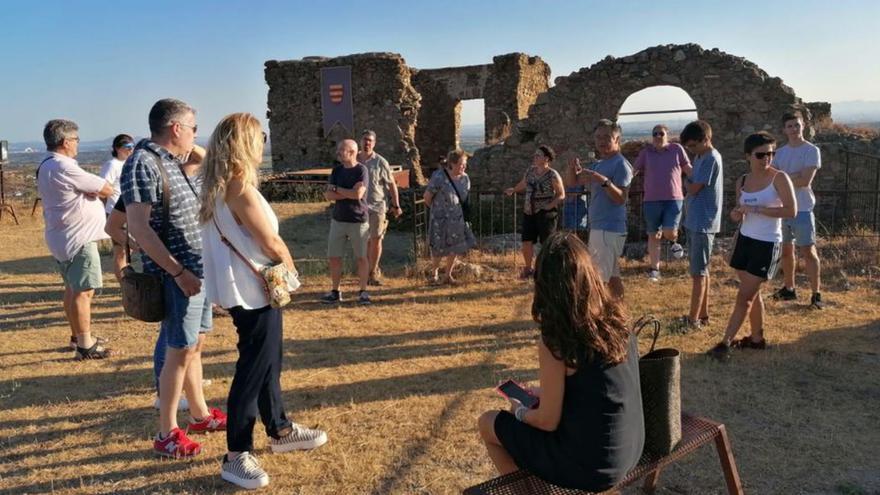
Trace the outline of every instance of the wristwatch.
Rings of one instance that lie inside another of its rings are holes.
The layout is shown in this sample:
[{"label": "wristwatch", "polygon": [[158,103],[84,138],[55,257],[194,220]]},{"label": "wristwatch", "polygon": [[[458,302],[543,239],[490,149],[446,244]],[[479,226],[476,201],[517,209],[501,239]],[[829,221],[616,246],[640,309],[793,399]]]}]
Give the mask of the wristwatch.
[{"label": "wristwatch", "polygon": [[610,183],[610,179],[607,178],[602,182],[601,187],[605,188],[608,187],[609,183]]}]

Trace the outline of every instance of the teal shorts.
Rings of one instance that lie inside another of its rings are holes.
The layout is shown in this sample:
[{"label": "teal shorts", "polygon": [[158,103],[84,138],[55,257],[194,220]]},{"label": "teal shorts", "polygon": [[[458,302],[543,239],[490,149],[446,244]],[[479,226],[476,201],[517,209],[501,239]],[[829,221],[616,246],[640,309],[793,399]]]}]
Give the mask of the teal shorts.
[{"label": "teal shorts", "polygon": [[85,291],[102,287],[102,270],[100,257],[98,249],[97,242],[93,241],[84,245],[70,260],[64,261],[57,261],[59,271],[64,282],[65,287],[77,292]]}]

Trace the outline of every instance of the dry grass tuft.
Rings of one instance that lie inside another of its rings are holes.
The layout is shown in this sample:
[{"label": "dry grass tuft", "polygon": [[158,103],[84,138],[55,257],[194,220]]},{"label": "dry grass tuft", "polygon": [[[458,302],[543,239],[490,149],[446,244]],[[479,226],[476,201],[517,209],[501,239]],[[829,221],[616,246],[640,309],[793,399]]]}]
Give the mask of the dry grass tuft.
[{"label": "dry grass tuft", "polygon": [[[261,425],[256,427],[256,452],[273,481],[263,493],[342,494],[453,493],[495,474],[476,433],[475,418],[485,409],[505,406],[491,388],[502,378],[535,379],[535,325],[529,320],[530,286],[514,278],[513,256],[474,256],[467,261],[497,270],[496,280],[435,288],[416,278],[390,277],[387,286],[374,291],[375,306],[327,308],[313,301],[328,287],[321,262],[327,225],[324,205],[277,204],[286,238],[301,261],[306,284],[285,315],[285,367],[282,378],[287,408],[295,421],[327,428],[331,442],[314,452],[270,455]],[[42,221],[25,216],[19,228],[5,218],[0,223],[0,328],[5,344],[0,359],[0,493],[232,493],[234,489],[219,479],[219,459],[226,447],[224,434],[204,436],[206,452],[189,463],[159,460],[149,452],[158,414],[152,408],[152,349],[156,326],[127,319],[120,311],[118,287],[109,272],[94,305],[93,328],[111,339],[121,355],[106,362],[74,362],[66,347],[68,328],[61,312],[59,279],[42,240]],[[880,462],[877,455],[880,394],[879,296],[873,279],[851,274],[847,292],[830,280],[825,312],[808,311],[803,299],[796,304],[768,301],[767,335],[773,346],[765,352],[740,352],[725,366],[700,356],[719,337],[735,290],[730,271],[714,260],[712,327],[688,336],[662,336],[660,345],[682,349],[684,409],[726,422],[747,493],[875,493],[880,491]],[[660,284],[645,282],[640,264],[626,263],[625,278],[631,314],[654,313],[666,321],[684,312],[690,288],[683,263],[668,267]],[[725,493],[716,454],[708,447],[663,472],[661,493]],[[217,318],[205,355],[205,374],[214,381],[206,390],[210,404],[223,407],[236,357],[236,335],[228,318]],[[401,275],[409,247],[407,234],[391,234],[388,273]],[[350,278],[344,288],[355,289]]]}]

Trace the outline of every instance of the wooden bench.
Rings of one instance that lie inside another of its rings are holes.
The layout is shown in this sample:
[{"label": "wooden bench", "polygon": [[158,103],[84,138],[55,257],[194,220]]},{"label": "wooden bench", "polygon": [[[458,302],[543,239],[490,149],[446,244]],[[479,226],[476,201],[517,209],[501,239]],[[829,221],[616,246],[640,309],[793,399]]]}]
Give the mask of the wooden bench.
[{"label": "wooden bench", "polygon": [[[743,491],[724,425],[705,418],[682,414],[682,440],[672,452],[664,456],[653,456],[646,452],[642,456],[637,466],[619,483],[602,494],[617,494],[621,488],[632,484],[644,477],[643,491],[651,494],[656,487],[662,468],[681,459],[706,444],[714,440],[729,494],[741,495]],[[554,495],[589,495],[591,492],[562,488],[548,483],[525,471],[516,472],[487,481],[464,490],[463,495],[517,495],[521,494]]]}]

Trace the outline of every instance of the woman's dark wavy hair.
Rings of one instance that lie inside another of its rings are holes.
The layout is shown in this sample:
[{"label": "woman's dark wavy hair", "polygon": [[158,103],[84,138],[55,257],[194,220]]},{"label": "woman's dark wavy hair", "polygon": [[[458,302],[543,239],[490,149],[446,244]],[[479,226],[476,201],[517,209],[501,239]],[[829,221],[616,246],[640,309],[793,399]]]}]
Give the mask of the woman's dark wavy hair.
[{"label": "woman's dark wavy hair", "polygon": [[539,324],[543,341],[554,356],[570,368],[577,368],[582,364],[579,356],[585,356],[588,362],[599,362],[611,365],[621,363],[626,358],[630,333],[627,323],[628,317],[620,301],[612,296],[606,288],[583,242],[573,233],[558,232],[550,236],[538,255],[536,263],[535,290],[532,308],[533,319]]}]

